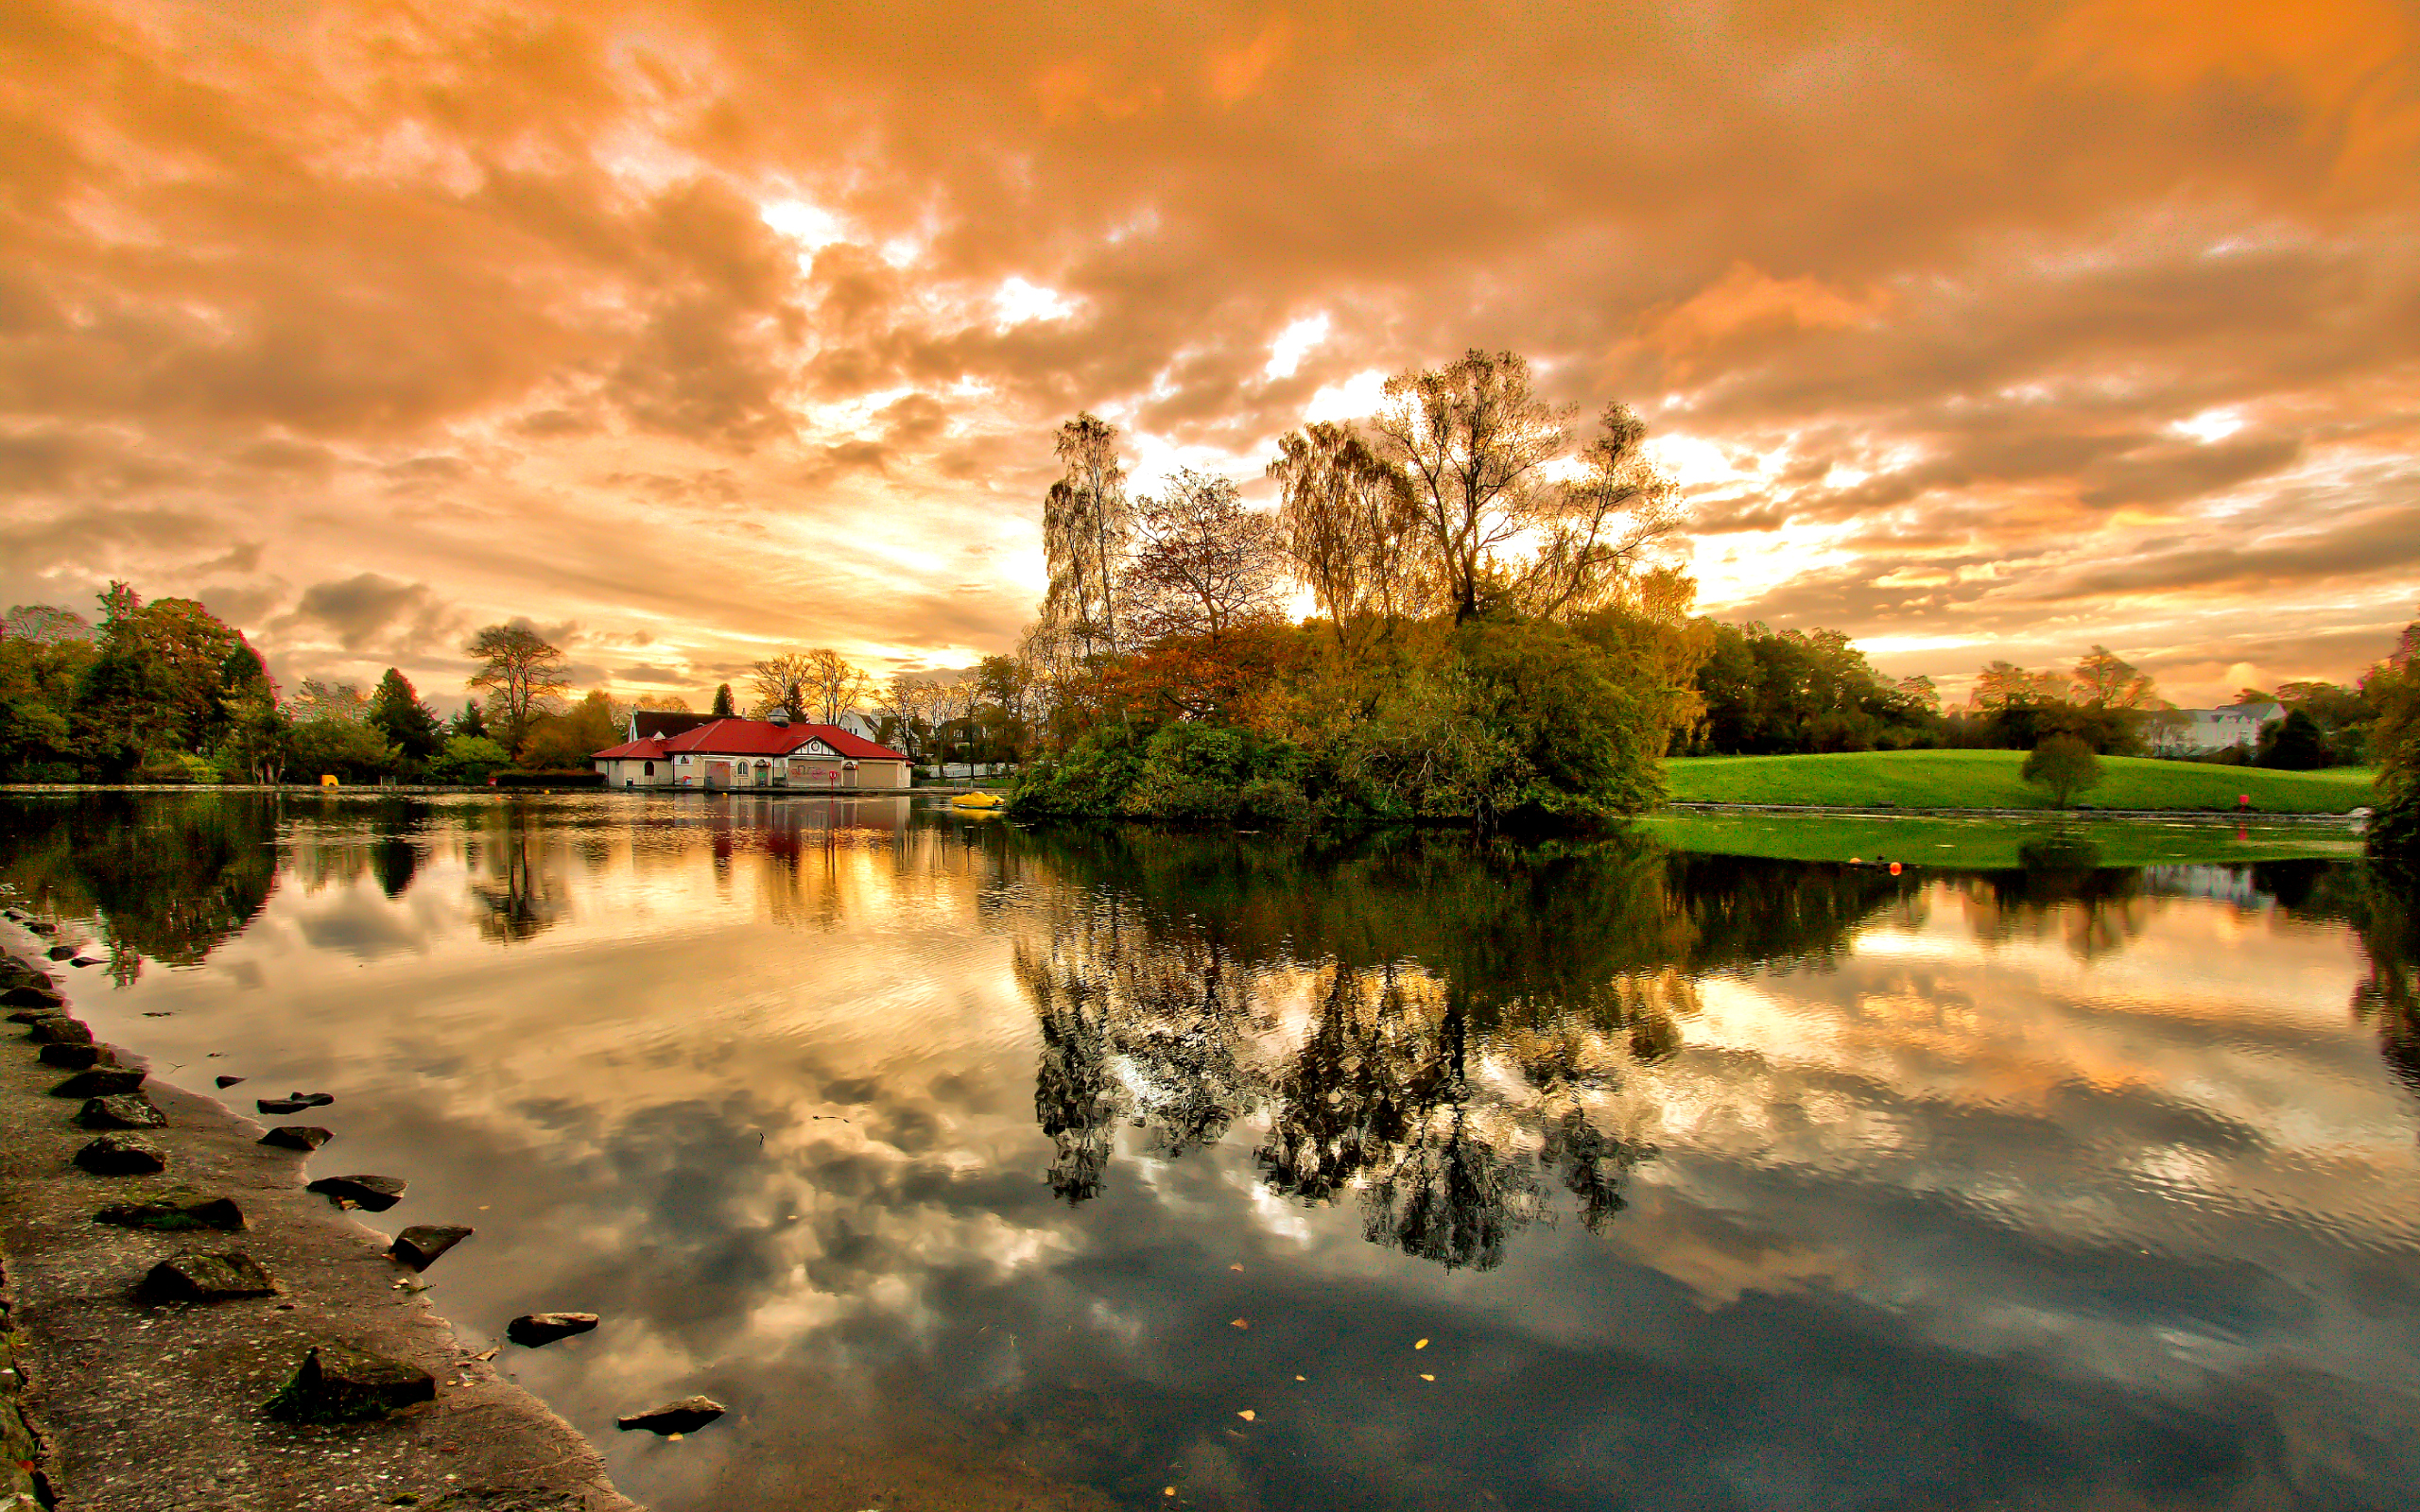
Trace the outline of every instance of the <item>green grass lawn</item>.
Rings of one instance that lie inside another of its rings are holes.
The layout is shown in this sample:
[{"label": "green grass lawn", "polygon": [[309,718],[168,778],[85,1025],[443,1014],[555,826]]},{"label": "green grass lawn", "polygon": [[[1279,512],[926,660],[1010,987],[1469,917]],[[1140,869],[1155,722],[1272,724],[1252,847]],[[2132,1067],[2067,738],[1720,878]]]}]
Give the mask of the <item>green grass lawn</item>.
[{"label": "green grass lawn", "polygon": [[[1672,801],[1914,809],[2049,808],[2048,798],[2019,777],[2026,752],[1996,750],[1922,750],[1914,751],[1773,756],[1678,758],[1666,764]],[[2235,812],[2238,794],[2250,794],[2254,813],[2336,814],[2374,802],[2371,770],[2352,767],[2315,772],[2290,772],[2130,758],[2104,757],[2102,781],[2076,799],[2081,809]]]},{"label": "green grass lawn", "polygon": [[2359,858],[2362,844],[2349,828],[2306,824],[2238,825],[2146,819],[2015,820],[2004,818],[1905,817],[1666,812],[1641,821],[1646,832],[1677,850],[1789,860],[1878,863],[1895,861],[1921,867],[1964,869],[2011,869],[2025,864],[2024,849],[2056,834],[2088,845],[2091,864],[2117,867]]}]

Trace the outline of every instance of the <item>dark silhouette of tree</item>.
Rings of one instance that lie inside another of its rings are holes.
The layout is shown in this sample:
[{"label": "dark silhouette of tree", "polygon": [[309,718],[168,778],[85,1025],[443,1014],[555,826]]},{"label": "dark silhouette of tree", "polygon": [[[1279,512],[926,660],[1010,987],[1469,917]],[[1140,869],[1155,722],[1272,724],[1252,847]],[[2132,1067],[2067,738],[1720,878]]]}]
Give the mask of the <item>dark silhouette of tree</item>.
[{"label": "dark silhouette of tree", "polygon": [[735,716],[736,710],[731,685],[726,682],[717,686],[710,711],[711,717],[723,718]]}]

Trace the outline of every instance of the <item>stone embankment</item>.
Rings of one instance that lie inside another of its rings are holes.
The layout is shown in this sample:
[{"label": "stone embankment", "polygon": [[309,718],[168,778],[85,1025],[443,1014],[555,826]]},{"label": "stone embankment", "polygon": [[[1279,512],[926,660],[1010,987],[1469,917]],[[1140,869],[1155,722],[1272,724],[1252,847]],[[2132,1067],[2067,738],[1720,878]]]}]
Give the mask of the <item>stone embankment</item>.
[{"label": "stone embankment", "polygon": [[333,1199],[306,1192],[301,1169],[316,1141],[264,1142],[264,1129],[215,1102],[151,1079],[137,1057],[99,1044],[73,1012],[42,924],[0,921],[0,997],[11,1021],[0,1028],[0,1512],[331,1512],[396,1506],[487,1512],[638,1512],[614,1489],[592,1445],[461,1343],[415,1294],[413,1278],[469,1230],[420,1225],[389,1247]]}]

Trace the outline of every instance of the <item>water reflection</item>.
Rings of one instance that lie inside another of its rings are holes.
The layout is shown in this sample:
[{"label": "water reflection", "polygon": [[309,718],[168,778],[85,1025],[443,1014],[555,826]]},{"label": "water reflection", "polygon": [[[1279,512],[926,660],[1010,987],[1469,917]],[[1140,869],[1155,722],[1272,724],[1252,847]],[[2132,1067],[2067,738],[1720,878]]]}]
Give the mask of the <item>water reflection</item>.
[{"label": "water reflection", "polygon": [[[1668,853],[1636,841],[1516,849],[1420,834],[1329,851],[1246,837],[1030,833],[890,800],[610,798],[439,801],[196,798],[0,801],[0,888],[88,922],[128,965],[90,1011],[105,1034],[161,1060],[334,1089],[342,1165],[409,1177],[408,1222],[475,1222],[480,1233],[433,1272],[440,1305],[481,1343],[515,1312],[578,1306],[606,1314],[597,1334],[502,1359],[603,1444],[624,1486],[663,1512],[765,1506],[1336,1507],[2399,1506],[2414,1471],[2420,1348],[2411,892],[2332,864],[2113,870],[2049,850],[2017,871],[1959,875]],[[612,1415],[696,1389],[735,1404],[734,1417],[681,1445],[629,1443]]]}]

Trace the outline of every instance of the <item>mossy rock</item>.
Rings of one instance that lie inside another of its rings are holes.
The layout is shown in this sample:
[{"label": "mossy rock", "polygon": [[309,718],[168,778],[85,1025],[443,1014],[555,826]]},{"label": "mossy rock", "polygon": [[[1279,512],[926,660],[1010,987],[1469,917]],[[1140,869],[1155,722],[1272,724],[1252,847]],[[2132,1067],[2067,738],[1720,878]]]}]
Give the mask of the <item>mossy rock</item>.
[{"label": "mossy rock", "polygon": [[264,1406],[268,1415],[285,1422],[336,1424],[375,1419],[419,1402],[433,1400],[437,1391],[432,1375],[410,1364],[333,1344],[313,1346],[293,1377]]}]

